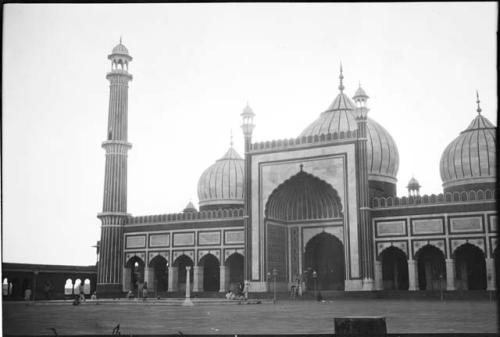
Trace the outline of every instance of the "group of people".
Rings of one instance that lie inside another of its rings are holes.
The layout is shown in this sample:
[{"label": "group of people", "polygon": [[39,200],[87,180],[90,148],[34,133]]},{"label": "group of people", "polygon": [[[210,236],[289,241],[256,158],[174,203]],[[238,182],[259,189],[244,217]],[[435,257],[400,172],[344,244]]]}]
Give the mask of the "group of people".
[{"label": "group of people", "polygon": [[234,291],[230,290],[226,293],[226,299],[231,300],[248,300],[249,284],[250,283],[246,283],[240,282],[237,289],[233,292]]},{"label": "group of people", "polygon": [[[142,287],[142,297],[144,301],[147,299],[148,295],[147,282],[145,282]],[[134,298],[134,294],[132,290],[129,290],[126,296],[127,299],[131,299]],[[138,296],[139,298],[139,294],[138,292]],[[139,289],[139,286],[138,287]]]}]

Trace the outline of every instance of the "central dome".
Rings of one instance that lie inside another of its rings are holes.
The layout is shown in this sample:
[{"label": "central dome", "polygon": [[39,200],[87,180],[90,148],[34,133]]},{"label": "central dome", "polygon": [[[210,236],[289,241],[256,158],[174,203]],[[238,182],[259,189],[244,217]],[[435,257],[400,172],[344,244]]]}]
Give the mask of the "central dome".
[{"label": "central dome", "polygon": [[230,207],[241,207],[244,202],[243,188],[244,168],[244,160],[231,146],[226,154],[203,172],[198,183],[198,194],[200,210],[212,209]]},{"label": "central dome", "polygon": [[[396,184],[399,165],[399,154],[395,142],[387,130],[374,120],[368,117],[367,122],[367,163],[369,180],[374,180],[386,183]],[[349,97],[341,91],[327,110],[321,113],[319,118],[312,123],[301,133],[299,137],[318,136],[322,134],[335,133],[353,131],[357,130],[357,123],[354,114],[356,107]],[[363,89],[360,87],[353,98],[363,99],[366,101],[368,97]]]}]

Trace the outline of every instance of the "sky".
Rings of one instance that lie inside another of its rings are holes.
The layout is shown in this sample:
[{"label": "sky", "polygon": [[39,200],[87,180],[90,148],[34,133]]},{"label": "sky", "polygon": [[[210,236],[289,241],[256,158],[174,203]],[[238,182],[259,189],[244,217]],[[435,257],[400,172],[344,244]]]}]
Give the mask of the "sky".
[{"label": "sky", "polygon": [[5,262],[90,265],[96,262],[94,245],[100,237],[100,222],[95,215],[102,210],[105,156],[101,144],[106,138],[109,86],[105,76],[110,69],[108,55],[121,37],[133,58],[128,70],[135,76],[129,87],[129,140],[133,145],[128,158],[128,212],[135,216],[180,212],[190,200],[197,206],[197,183],[201,173],[227,151],[233,132],[235,149],[243,156],[243,143],[240,114],[248,102],[256,114],[253,141],[261,141],[296,137],[325,110],[338,94],[339,63],[343,64],[345,92],[352,96],[360,81],[369,96],[369,116],[385,127],[394,139],[399,150],[398,195],[407,195],[405,187],[412,175],[420,182],[422,194],[442,192],[439,165],[440,156],[447,145],[465,129],[476,115],[476,89],[480,94],[482,114],[496,125],[497,97],[496,56],[497,3],[454,3],[300,4],[290,3],[268,4],[147,4],[77,5],[6,4],[3,12],[2,155],[2,257]]}]

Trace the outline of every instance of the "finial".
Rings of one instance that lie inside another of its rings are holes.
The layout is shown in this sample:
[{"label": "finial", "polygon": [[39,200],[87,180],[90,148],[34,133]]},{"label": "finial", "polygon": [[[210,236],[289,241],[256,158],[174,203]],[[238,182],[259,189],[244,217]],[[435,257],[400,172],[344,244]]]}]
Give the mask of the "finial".
[{"label": "finial", "polygon": [[232,129],[230,129],[230,146],[232,149],[233,145],[233,136]]},{"label": "finial", "polygon": [[480,104],[479,95],[477,90],[476,89],[477,102],[476,100],[477,106],[477,110],[476,110],[480,116],[482,109],[481,111]]},{"label": "finial", "polygon": [[359,88],[361,88],[361,83],[362,82],[358,81]]},{"label": "finial", "polygon": [[303,172],[303,164],[300,164],[299,166],[300,168],[300,172]]},{"label": "finial", "polygon": [[340,61],[340,73],[339,77],[340,81],[339,87],[338,87],[341,92],[343,92],[344,88],[343,81],[343,77],[344,79],[343,74],[342,64]]},{"label": "finial", "polygon": [[122,44],[122,36],[120,34],[120,44]]}]

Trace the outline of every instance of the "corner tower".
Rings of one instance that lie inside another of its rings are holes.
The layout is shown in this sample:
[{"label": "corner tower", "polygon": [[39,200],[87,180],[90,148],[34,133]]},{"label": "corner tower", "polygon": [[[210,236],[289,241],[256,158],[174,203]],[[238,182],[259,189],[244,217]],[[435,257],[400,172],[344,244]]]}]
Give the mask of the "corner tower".
[{"label": "corner tower", "polygon": [[106,76],[110,83],[107,138],[102,145],[106,152],[104,188],[103,211],[97,215],[102,223],[101,227],[100,254],[98,269],[97,291],[100,295],[121,293],[122,289],[123,241],[123,226],[127,216],[127,154],[132,145],[127,141],[128,121],[128,82],[132,80],[132,75],[128,73],[128,66],[132,58],[129,54],[127,48],[122,44],[120,38],[120,43],[114,47],[108,58],[111,62],[111,70]]}]

